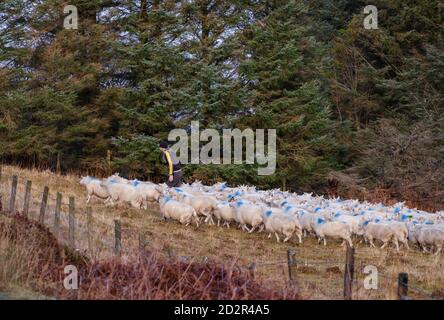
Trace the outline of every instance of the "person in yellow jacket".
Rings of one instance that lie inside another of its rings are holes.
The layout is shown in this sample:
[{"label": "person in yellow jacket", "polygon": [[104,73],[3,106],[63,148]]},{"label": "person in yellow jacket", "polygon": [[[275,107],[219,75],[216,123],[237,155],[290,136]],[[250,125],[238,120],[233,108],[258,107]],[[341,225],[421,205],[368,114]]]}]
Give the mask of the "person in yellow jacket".
[{"label": "person in yellow jacket", "polygon": [[160,149],[163,154],[163,159],[168,163],[168,167],[169,177],[166,183],[167,183],[168,187],[179,187],[182,183],[182,174],[180,161],[178,160],[174,151],[170,149],[166,141],[161,141],[159,144]]}]

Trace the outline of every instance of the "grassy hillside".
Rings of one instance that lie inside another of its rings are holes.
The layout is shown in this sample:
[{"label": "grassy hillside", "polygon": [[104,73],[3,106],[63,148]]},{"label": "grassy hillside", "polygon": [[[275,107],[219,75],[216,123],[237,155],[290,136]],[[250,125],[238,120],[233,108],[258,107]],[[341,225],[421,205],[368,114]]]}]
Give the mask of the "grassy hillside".
[{"label": "grassy hillside", "polygon": [[[76,248],[89,254],[94,258],[103,258],[112,254],[110,250],[113,244],[113,219],[120,219],[122,223],[123,247],[122,259],[127,262],[137,249],[139,232],[145,234],[148,248],[157,252],[161,255],[203,261],[209,258],[231,265],[248,266],[255,262],[256,276],[268,286],[276,288],[284,286],[288,280],[288,274],[286,262],[286,251],[290,248],[295,249],[298,263],[295,285],[303,297],[315,299],[342,299],[343,273],[343,262],[345,258],[345,248],[341,247],[339,242],[329,241],[326,247],[319,245],[313,237],[307,237],[301,246],[295,242],[283,244],[267,238],[264,233],[247,234],[235,228],[228,229],[205,225],[197,229],[193,227],[185,227],[175,222],[162,222],[156,205],[145,211],[140,211],[127,208],[108,208],[99,201],[92,202],[94,238],[95,248],[104,243],[104,248],[92,253],[87,251],[87,242],[85,234],[86,216],[85,193],[83,187],[78,182],[79,178],[73,175],[61,176],[48,172],[31,171],[3,165],[2,185],[3,207],[9,199],[10,186],[13,174],[19,175],[19,184],[17,196],[17,210],[22,210],[25,183],[28,179],[33,181],[30,218],[37,219],[39,204],[44,186],[49,186],[50,192],[49,203],[45,223],[52,227],[56,192],[63,192],[62,224],[66,225],[66,214],[69,195],[76,197],[77,239]],[[354,287],[354,299],[390,299],[395,297],[397,273],[408,272],[411,286],[438,297],[443,297],[444,279],[444,257],[434,257],[422,253],[416,248],[402,249],[398,254],[394,248],[385,250],[371,248],[356,242],[356,279]],[[369,291],[363,288],[363,269],[365,265],[375,265],[381,274],[379,280],[381,290]],[[66,239],[66,226],[64,226],[60,237],[62,241]],[[426,295],[412,293],[414,298],[426,298]]]}]

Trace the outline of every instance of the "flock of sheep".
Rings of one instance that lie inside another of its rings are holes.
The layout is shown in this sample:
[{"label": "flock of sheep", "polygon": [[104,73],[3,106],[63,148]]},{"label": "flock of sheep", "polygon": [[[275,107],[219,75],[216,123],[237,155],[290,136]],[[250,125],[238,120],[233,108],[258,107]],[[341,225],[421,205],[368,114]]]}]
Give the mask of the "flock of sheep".
[{"label": "flock of sheep", "polygon": [[184,184],[179,188],[169,188],[165,185],[126,179],[115,174],[106,179],[99,179],[91,177],[83,177],[80,182],[87,188],[87,204],[93,195],[104,200],[106,205],[128,204],[136,208],[145,209],[151,204],[158,202],[163,219],[174,219],[187,226],[194,222],[198,228],[201,223],[212,224],[229,228],[234,225],[248,233],[266,231],[269,239],[273,234],[279,242],[282,236],[284,243],[296,235],[299,243],[309,234],[313,234],[326,245],[326,238],[340,239],[352,246],[354,238],[375,247],[375,240],[382,242],[381,249],[392,243],[398,251],[401,243],[408,250],[410,242],[418,246],[425,252],[439,255],[444,244],[444,211],[433,213],[408,208],[403,203],[387,206],[354,200],[330,199],[305,193],[300,195],[275,189],[271,190],[257,190],[252,186],[229,187],[224,183],[218,183],[212,186],[206,186],[199,182]]}]

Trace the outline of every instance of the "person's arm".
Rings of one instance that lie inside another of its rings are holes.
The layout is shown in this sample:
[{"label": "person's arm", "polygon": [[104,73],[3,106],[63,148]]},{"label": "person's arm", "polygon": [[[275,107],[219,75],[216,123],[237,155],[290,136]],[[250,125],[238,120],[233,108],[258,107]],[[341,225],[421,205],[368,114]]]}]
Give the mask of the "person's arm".
[{"label": "person's arm", "polygon": [[173,165],[170,154],[168,153],[170,152],[165,152],[165,154],[169,167],[169,175],[172,176],[173,174]]}]

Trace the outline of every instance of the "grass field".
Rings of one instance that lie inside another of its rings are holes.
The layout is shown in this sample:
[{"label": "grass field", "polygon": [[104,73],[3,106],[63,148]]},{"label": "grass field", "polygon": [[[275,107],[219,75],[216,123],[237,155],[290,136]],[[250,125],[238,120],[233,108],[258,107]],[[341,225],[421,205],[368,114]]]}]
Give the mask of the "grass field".
[{"label": "grass field", "polygon": [[[345,248],[341,247],[339,242],[329,241],[326,247],[317,244],[316,240],[309,235],[300,246],[295,242],[282,244],[267,238],[264,233],[247,234],[235,228],[228,229],[205,225],[199,228],[183,226],[175,222],[161,222],[157,204],[145,211],[126,208],[111,208],[104,206],[101,200],[93,200],[91,204],[93,215],[94,252],[87,252],[93,257],[102,258],[112,254],[113,238],[113,219],[120,219],[122,223],[122,234],[123,260],[137,250],[139,233],[143,233],[146,237],[148,247],[165,255],[173,255],[189,259],[214,259],[225,264],[247,266],[254,263],[257,277],[265,281],[268,286],[279,287],[288,281],[287,249],[295,249],[297,262],[295,285],[305,299],[342,299]],[[399,272],[408,272],[411,289],[411,297],[419,299],[444,297],[444,257],[434,257],[420,252],[417,248],[403,249],[398,253],[393,247],[383,250],[368,247],[356,241],[354,299],[396,299],[396,281]],[[8,205],[12,175],[18,175],[17,210],[22,211],[26,179],[32,181],[32,191],[30,217],[37,220],[44,185],[51,188],[45,222],[48,226],[52,226],[57,191],[63,194],[61,239],[66,240],[66,226],[68,206],[68,198],[72,196],[76,198],[77,240],[76,247],[83,251],[87,251],[85,190],[79,183],[79,177],[74,175],[59,176],[48,171],[27,170],[4,165],[2,171],[1,189],[4,209]],[[365,265],[375,265],[381,275],[379,279],[379,290],[365,290],[363,286],[365,274],[362,272]]]}]

